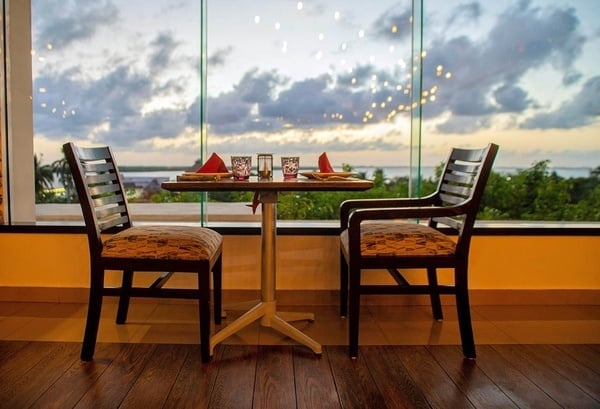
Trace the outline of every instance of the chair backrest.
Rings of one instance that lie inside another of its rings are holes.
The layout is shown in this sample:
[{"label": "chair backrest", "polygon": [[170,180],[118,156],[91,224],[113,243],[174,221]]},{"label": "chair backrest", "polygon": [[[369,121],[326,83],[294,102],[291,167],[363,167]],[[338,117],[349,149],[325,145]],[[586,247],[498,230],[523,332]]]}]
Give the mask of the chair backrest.
[{"label": "chair backrest", "polygon": [[102,249],[101,234],[111,228],[121,226],[126,228],[131,227],[131,221],[128,209],[125,192],[121,178],[111,150],[108,146],[96,147],[79,147],[69,141],[63,145],[64,152],[72,173],[82,210],[88,236],[91,256],[99,256]]},{"label": "chair backrest", "polygon": [[483,149],[473,149],[453,148],[450,153],[443,169],[436,194],[438,205],[443,206],[456,206],[459,210],[455,217],[448,217],[434,218],[430,220],[430,226],[437,227],[442,224],[458,231],[457,253],[468,252],[471,234],[487,181],[491,172],[492,166],[499,148],[496,144],[491,143]]}]

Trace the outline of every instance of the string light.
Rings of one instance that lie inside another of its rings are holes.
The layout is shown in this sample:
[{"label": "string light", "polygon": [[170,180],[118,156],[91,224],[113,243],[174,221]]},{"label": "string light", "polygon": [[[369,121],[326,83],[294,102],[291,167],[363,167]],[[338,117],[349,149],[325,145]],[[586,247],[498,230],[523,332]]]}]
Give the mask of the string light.
[{"label": "string light", "polygon": [[[410,104],[395,104],[392,108],[393,95],[388,94],[383,101],[375,101],[378,94],[387,90],[407,96],[411,94],[413,72],[416,73],[421,69],[420,65],[422,61],[428,54],[426,50],[422,50],[419,54],[412,56],[412,67],[405,74],[405,84],[399,83],[393,85],[387,80],[380,81],[377,74],[371,74],[369,89],[374,98],[370,105],[371,110],[365,111],[362,119],[365,123],[383,115],[389,122],[401,112],[408,111],[426,103],[436,101],[437,97],[438,85],[434,85],[429,89],[422,90],[420,101],[414,101]],[[435,76],[447,79],[452,78],[452,73],[445,70],[441,64],[435,68]],[[330,120],[341,120],[345,117],[340,113],[324,113],[323,118]],[[319,50],[314,53],[315,60],[324,60],[327,50]],[[406,70],[407,66],[405,59],[400,58],[395,62],[402,70]],[[346,52],[349,48],[349,42],[342,41],[339,45],[339,51]],[[353,75],[349,81],[352,86],[360,86],[359,79]],[[285,54],[288,50],[288,41],[281,41],[281,52]],[[324,41],[327,37],[325,32],[320,32],[316,34],[317,41]],[[399,34],[400,28],[396,25],[391,25],[389,29],[392,34]],[[304,1],[296,1],[296,8],[298,12],[304,10]],[[365,29],[358,29],[357,36],[360,40],[366,37]],[[340,11],[334,11],[333,18],[336,22],[342,18]],[[274,31],[281,31],[283,25],[278,21],[274,23]],[[329,66],[328,74],[335,78],[335,66]],[[393,54],[396,50],[396,45],[388,45],[388,52]],[[261,24],[261,17],[257,14],[253,20],[257,24]],[[368,60],[372,65],[377,57],[373,55],[369,55]],[[345,59],[338,59],[338,66],[342,66],[347,63]],[[354,70],[351,66],[347,73],[352,74]],[[386,113],[378,111],[390,110]],[[408,23],[413,23],[411,17]],[[380,113],[375,114],[376,110]]]}]

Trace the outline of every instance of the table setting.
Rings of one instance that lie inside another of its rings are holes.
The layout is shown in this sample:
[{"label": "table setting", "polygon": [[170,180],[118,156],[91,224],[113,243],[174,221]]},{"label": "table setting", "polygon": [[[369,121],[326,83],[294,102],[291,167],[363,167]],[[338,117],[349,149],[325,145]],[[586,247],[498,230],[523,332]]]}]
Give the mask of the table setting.
[{"label": "table setting", "polygon": [[[231,171],[227,166],[224,161],[218,154],[213,152],[203,165],[196,171],[185,172],[177,176],[177,181],[217,181],[231,179],[238,182],[248,181],[251,176],[256,176],[258,180],[265,181],[273,180],[274,172],[273,155],[268,153],[260,153],[256,154],[257,160],[256,174],[252,170],[252,155],[231,155]],[[300,156],[281,156],[281,175],[284,181],[290,181],[297,180],[299,175],[307,179],[319,181],[336,180],[340,181],[349,180],[359,180],[356,172],[336,171],[331,164],[326,152],[323,152],[318,158],[317,165],[314,170],[300,170]]]}]

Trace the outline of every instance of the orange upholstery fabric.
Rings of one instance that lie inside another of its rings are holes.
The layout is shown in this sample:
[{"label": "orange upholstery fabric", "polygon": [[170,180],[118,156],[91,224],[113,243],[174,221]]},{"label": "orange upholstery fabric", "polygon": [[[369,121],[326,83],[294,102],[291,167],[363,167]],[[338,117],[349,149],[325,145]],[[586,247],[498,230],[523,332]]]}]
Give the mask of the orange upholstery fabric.
[{"label": "orange upholstery fabric", "polygon": [[215,231],[205,228],[181,226],[138,226],[127,229],[110,237],[103,242],[102,257],[127,258],[195,260],[207,260],[212,257],[222,244],[222,236]]},{"label": "orange upholstery fabric", "polygon": [[[363,257],[410,256],[441,255],[448,255],[454,253],[456,245],[452,238],[440,232],[425,225],[405,222],[370,222],[361,224],[361,253]],[[347,230],[341,233],[342,246],[348,247],[348,235]]]}]

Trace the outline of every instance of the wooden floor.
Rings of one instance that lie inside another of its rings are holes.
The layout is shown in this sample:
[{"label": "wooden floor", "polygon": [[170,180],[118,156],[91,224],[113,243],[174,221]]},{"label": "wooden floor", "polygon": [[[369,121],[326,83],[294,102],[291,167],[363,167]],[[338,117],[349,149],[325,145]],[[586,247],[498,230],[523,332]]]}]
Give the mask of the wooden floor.
[{"label": "wooden floor", "polygon": [[217,347],[209,365],[200,363],[195,306],[186,304],[143,303],[133,304],[129,323],[121,326],[114,325],[114,306],[108,303],[104,310],[95,360],[87,363],[79,360],[80,344],[86,305],[51,303],[0,303],[0,408],[370,408],[432,407],[437,408],[600,408],[600,307],[562,306],[472,307],[478,358],[474,361],[463,359],[457,334],[457,323],[451,308],[445,310],[447,318],[443,323],[432,321],[428,309],[419,307],[367,307],[363,309],[360,355],[356,361],[347,357],[345,321],[338,318],[334,307],[294,307],[294,311],[315,308],[315,323],[296,323],[298,327],[324,344],[321,356],[256,323]]},{"label": "wooden floor", "polygon": [[341,408],[402,408],[406,407],[465,408],[600,408],[600,348],[596,345],[485,345],[479,347],[477,361],[463,360],[459,346],[362,346],[359,360],[349,360],[344,346],[326,346],[320,357],[302,347],[289,345],[269,346],[222,345],[216,348],[214,359],[208,364],[201,364],[197,345],[99,343],[94,362],[84,363],[78,359],[79,345],[75,343],[0,341],[0,406],[4,408]]}]

